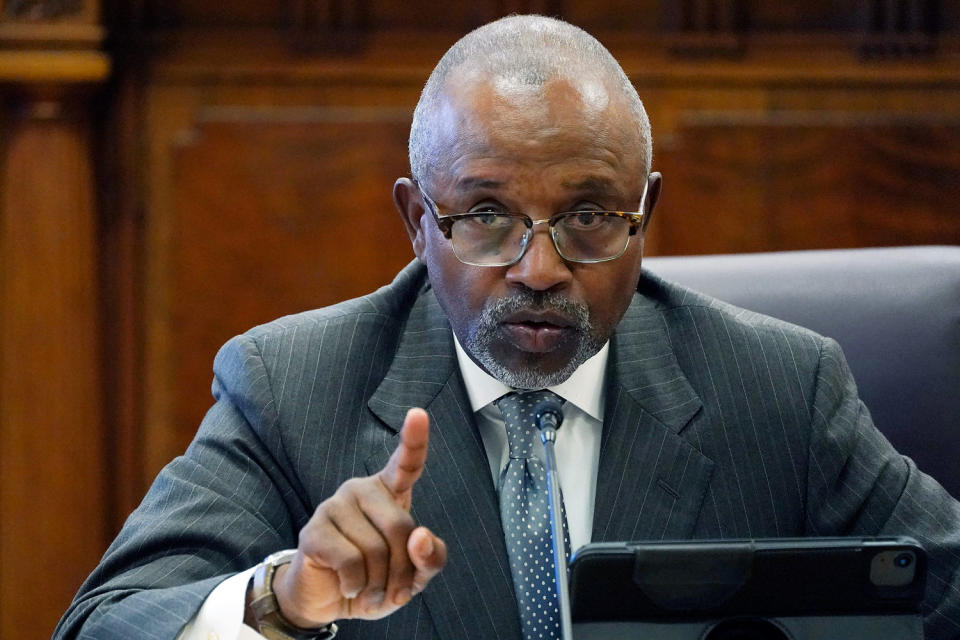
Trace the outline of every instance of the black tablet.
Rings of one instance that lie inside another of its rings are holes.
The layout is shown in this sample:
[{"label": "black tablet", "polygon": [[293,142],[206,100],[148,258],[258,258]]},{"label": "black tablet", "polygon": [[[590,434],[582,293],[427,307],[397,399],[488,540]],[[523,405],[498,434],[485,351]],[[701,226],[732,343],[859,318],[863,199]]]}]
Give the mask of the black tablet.
[{"label": "black tablet", "polygon": [[922,638],[922,621],[918,612],[925,586],[926,556],[917,541],[904,537],[877,538],[783,538],[771,539],[604,543],[588,544],[577,551],[571,561],[570,589],[575,638],[588,640],[642,638],[651,637],[660,640],[714,639],[803,640],[807,638],[881,638],[886,640]]}]

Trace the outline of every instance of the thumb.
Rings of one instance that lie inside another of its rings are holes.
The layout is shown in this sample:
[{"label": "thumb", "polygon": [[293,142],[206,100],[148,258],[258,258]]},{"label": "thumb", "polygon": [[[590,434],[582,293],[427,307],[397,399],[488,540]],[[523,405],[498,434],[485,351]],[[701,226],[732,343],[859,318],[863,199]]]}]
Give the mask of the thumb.
[{"label": "thumb", "polygon": [[407,547],[408,554],[415,569],[412,588],[412,592],[414,595],[422,591],[433,577],[445,566],[447,558],[447,549],[443,540],[433,534],[428,528],[422,526],[415,529],[408,538]]}]

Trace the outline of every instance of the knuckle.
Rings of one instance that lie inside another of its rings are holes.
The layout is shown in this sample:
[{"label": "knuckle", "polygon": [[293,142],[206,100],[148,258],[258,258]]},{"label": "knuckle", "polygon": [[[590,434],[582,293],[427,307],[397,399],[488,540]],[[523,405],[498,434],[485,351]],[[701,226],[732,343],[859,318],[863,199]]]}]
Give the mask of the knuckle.
[{"label": "knuckle", "polygon": [[328,520],[324,519],[316,522],[312,520],[299,531],[297,548],[306,556],[315,558],[327,555],[328,550],[334,538],[331,531],[331,527]]},{"label": "knuckle", "polygon": [[322,539],[322,533],[321,535],[322,526],[321,522],[313,518],[298,532],[298,548],[305,551],[309,551],[313,550],[317,547],[318,541]]},{"label": "knuckle", "polygon": [[355,491],[350,487],[345,488],[346,482],[335,494],[322,503],[315,514],[332,523],[342,522],[345,518],[349,518],[351,513],[357,509],[358,502]]},{"label": "knuckle", "polygon": [[357,495],[362,494],[363,483],[361,478],[350,478],[341,483],[335,492],[326,502],[332,502],[336,504],[355,501]]},{"label": "knuckle", "polygon": [[367,555],[371,563],[371,568],[378,569],[386,566],[389,561],[390,555],[388,550],[382,543],[374,546],[369,549]]},{"label": "knuckle", "polygon": [[388,551],[381,536],[375,530],[370,529],[357,538],[357,544],[361,550],[361,554],[374,561],[382,559]]},{"label": "knuckle", "polygon": [[315,509],[308,525],[318,525],[318,523],[329,520],[331,515],[336,509],[341,498],[335,493],[334,495],[321,502]]},{"label": "knuckle", "polygon": [[397,464],[397,468],[401,471],[410,474],[418,473],[422,469],[421,465],[416,463],[410,462],[401,462]]},{"label": "knuckle", "polygon": [[298,534],[298,548],[303,549],[310,549],[313,545],[313,541],[312,528],[310,523],[302,528]]},{"label": "knuckle", "polygon": [[324,509],[323,516],[326,521],[332,522],[336,522],[343,517],[347,507],[344,501],[335,496],[324,503]]},{"label": "knuckle", "polygon": [[356,491],[363,481],[359,478],[354,477],[348,479],[341,484],[339,488],[337,493],[352,493]]},{"label": "knuckle", "polygon": [[356,572],[363,570],[364,566],[364,560],[363,555],[359,550],[354,547],[350,547],[342,550],[338,560],[333,566],[337,571]]},{"label": "knuckle", "polygon": [[416,572],[416,569],[410,561],[409,558],[404,557],[396,560],[391,567],[391,574],[394,581],[399,584],[409,584],[412,580]]},{"label": "knuckle", "polygon": [[414,520],[410,514],[401,511],[396,517],[392,519],[384,525],[384,533],[387,538],[395,544],[400,543],[405,546],[408,537],[415,527]]}]

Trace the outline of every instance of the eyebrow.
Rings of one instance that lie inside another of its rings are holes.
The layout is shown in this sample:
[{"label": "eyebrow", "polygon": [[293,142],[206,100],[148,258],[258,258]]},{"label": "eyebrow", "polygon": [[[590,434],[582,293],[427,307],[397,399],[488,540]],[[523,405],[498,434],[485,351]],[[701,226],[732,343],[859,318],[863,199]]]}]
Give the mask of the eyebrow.
[{"label": "eyebrow", "polygon": [[617,194],[617,190],[611,181],[605,178],[593,177],[589,177],[576,182],[563,182],[562,186],[567,189],[577,191],[587,191],[613,195]]},{"label": "eyebrow", "polygon": [[[566,181],[561,184],[564,189],[579,192],[590,192],[607,196],[619,196],[619,191],[611,180],[600,177],[588,177],[578,181]],[[454,188],[458,194],[466,194],[475,189],[497,189],[506,184],[502,181],[489,178],[475,177],[466,177],[457,181]]]},{"label": "eyebrow", "polygon": [[465,193],[475,189],[481,189],[486,188],[491,189],[501,187],[504,182],[487,178],[473,177],[468,177],[457,181],[454,189],[459,193]]}]

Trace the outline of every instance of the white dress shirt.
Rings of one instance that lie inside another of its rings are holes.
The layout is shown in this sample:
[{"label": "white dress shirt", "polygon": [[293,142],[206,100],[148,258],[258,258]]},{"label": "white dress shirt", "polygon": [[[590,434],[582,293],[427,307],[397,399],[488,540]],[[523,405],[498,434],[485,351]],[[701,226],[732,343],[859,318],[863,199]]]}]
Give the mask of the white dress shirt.
[{"label": "white dress shirt", "polygon": [[[603,417],[605,378],[609,347],[607,342],[599,352],[582,365],[564,383],[548,388],[565,400],[563,407],[564,420],[557,434],[555,449],[559,478],[567,517],[572,551],[591,540],[593,514]],[[499,410],[492,402],[513,390],[481,369],[466,353],[455,339],[458,361],[469,399],[486,452],[495,487],[508,460],[508,445],[505,426]],[[543,447],[535,447],[537,451],[542,460]]]},{"label": "white dress shirt", "polygon": [[[564,420],[557,434],[555,449],[560,483],[563,495],[572,549],[577,549],[591,540],[593,515],[603,418],[605,375],[609,351],[609,341],[601,350],[581,366],[564,383],[548,388],[565,400],[563,407]],[[505,427],[500,412],[492,401],[513,390],[483,371],[466,353],[454,336],[459,367],[487,456],[495,487],[502,469],[508,461],[508,446]],[[264,637],[243,623],[247,583],[255,569],[251,568],[220,583],[209,595],[198,613],[185,627],[177,640],[255,640]]]}]

